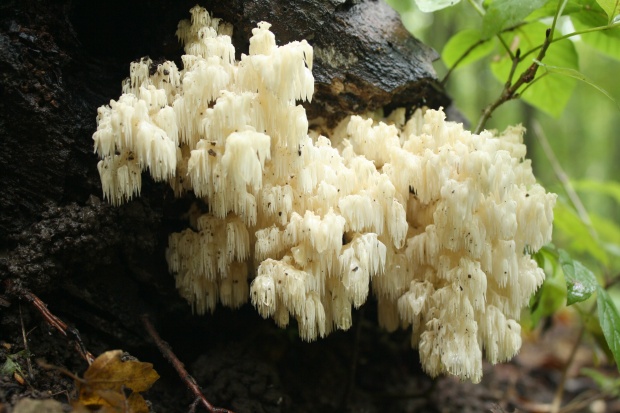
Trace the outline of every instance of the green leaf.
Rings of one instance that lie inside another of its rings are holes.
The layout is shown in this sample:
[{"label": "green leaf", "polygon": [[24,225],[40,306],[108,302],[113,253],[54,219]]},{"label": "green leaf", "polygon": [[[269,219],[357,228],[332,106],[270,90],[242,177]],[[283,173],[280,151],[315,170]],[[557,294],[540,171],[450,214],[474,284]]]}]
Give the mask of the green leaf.
[{"label": "green leaf", "polygon": [[536,61],[536,63],[549,73],[555,73],[573,78],[581,81],[589,85],[594,88],[598,91],[603,94],[615,104],[620,110],[620,106],[610,93],[592,81],[587,78],[587,77],[577,70],[569,68],[565,68],[547,65],[541,62]]},{"label": "green leaf", "polygon": [[561,271],[558,271],[558,252],[553,244],[549,244],[544,246],[532,256],[536,261],[539,267],[545,271],[546,277],[543,284],[530,299],[530,312],[522,312],[522,317],[520,322],[523,327],[529,330],[535,329],[541,319],[554,313],[565,304],[566,290]]},{"label": "green leaf", "polygon": [[396,11],[400,13],[405,12],[409,10],[413,7],[413,0],[386,0],[386,3],[396,10]]},{"label": "green leaf", "polygon": [[18,358],[23,357],[29,357],[30,353],[25,349],[20,351],[13,354],[6,354],[6,360],[0,368],[0,376],[12,375],[13,373],[17,372],[23,375],[21,368],[17,361]]},{"label": "green leaf", "polygon": [[539,267],[554,274],[558,264],[558,257],[559,255],[554,244],[551,243],[544,246],[538,251],[531,256],[536,260]]},{"label": "green leaf", "polygon": [[616,363],[616,365],[620,370],[620,316],[614,303],[605,289],[599,287],[598,292],[597,304],[599,321],[607,343],[612,353]]},{"label": "green leaf", "polygon": [[597,370],[588,368],[581,368],[580,373],[593,379],[599,388],[605,393],[612,396],[616,397],[620,397],[620,378],[615,377],[604,374]]},{"label": "green leaf", "polygon": [[489,5],[483,18],[482,29],[483,38],[487,39],[503,31],[504,29],[512,27],[521,22],[533,11],[545,5],[550,0],[495,0]]},{"label": "green leaf", "polygon": [[[529,15],[527,16],[527,20],[531,21],[547,17],[552,17],[556,14],[558,5],[558,0],[557,0],[547,2],[547,4],[540,8],[535,10]],[[588,3],[595,3],[595,0],[568,0],[562,12],[562,16],[566,16],[575,13],[579,12],[585,9],[588,9],[592,6]]]},{"label": "green leaf", "polygon": [[6,360],[0,368],[0,376],[6,376],[13,375],[14,371],[19,371],[19,365],[15,362],[11,356],[7,356]]},{"label": "green leaf", "polygon": [[570,181],[575,189],[580,192],[594,192],[606,195],[612,197],[620,206],[620,183],[613,181],[606,181],[584,180],[578,180],[574,181]]},{"label": "green leaf", "polygon": [[459,0],[414,0],[419,9],[423,12],[432,12],[446,8],[455,5],[461,1]]},{"label": "green leaf", "polygon": [[[482,40],[480,31],[476,29],[463,30],[452,36],[444,47],[442,53],[442,58],[445,64],[448,68],[452,68],[458,62],[458,66],[461,67],[474,62],[490,54],[494,48],[493,41]],[[469,50],[471,51],[459,62],[458,60]]]},{"label": "green leaf", "polygon": [[568,207],[565,202],[561,201],[556,204],[554,211],[554,229],[564,234],[566,239],[564,240],[569,246],[571,251],[581,253],[587,253],[606,266],[609,264],[609,258],[604,248],[600,245],[599,241],[592,236],[589,229],[576,214],[573,209]]},{"label": "green leaf", "polygon": [[620,6],[620,0],[596,0],[600,7],[604,10],[608,17],[608,22],[610,22],[618,15]]},{"label": "green leaf", "polygon": [[[600,239],[600,243],[610,255],[620,256],[620,221],[610,219],[599,215],[593,212],[589,213],[592,224]],[[576,181],[571,181],[573,188],[585,197],[591,198],[595,195],[602,195],[608,197],[620,207],[620,182],[610,181],[578,180]],[[595,202],[600,202],[597,197]]]},{"label": "green leaf", "polygon": [[[576,85],[576,79],[564,76],[545,76],[530,87],[523,93],[522,97],[526,102],[551,115],[557,117],[562,113]],[[512,45],[513,50],[520,49],[523,55],[528,51],[543,44],[548,26],[542,23],[534,22],[520,27],[515,30],[502,35],[506,43]],[[544,59],[544,63],[552,66],[578,69],[578,56],[572,41],[560,41],[550,46]],[[492,64],[491,68],[494,75],[503,83],[507,81],[512,65],[511,59],[507,55]],[[525,71],[534,61],[536,53],[532,53],[517,65],[513,81]],[[535,78],[539,78],[547,73],[539,69]]]},{"label": "green leaf", "polygon": [[598,51],[615,59],[620,61],[620,25],[608,26],[608,22],[607,17],[602,10],[596,8],[572,15],[572,21],[576,31],[580,31],[600,27],[611,27],[604,30],[586,33],[581,35],[582,41]]},{"label": "green leaf", "polygon": [[594,228],[601,240],[601,244],[610,256],[620,257],[620,227],[616,222],[596,214],[590,213],[590,217]]},{"label": "green leaf", "polygon": [[539,323],[542,318],[554,314],[558,309],[563,307],[566,300],[566,290],[563,279],[560,275],[553,275],[548,275],[543,284],[536,294],[532,301],[530,319],[532,329]]},{"label": "green leaf", "polygon": [[567,290],[567,306],[587,300],[596,290],[599,285],[594,274],[580,262],[572,259],[568,253],[560,248],[559,253],[560,263],[564,273]]}]

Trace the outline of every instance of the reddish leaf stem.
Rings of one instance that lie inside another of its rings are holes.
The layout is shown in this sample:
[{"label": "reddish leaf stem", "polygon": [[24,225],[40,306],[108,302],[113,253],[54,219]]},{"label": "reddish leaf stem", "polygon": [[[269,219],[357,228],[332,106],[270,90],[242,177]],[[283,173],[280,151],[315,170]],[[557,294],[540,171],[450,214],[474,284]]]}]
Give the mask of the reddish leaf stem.
[{"label": "reddish leaf stem", "polygon": [[[147,331],[163,355],[175,369],[199,402],[211,413],[235,413],[227,409],[213,406],[206,398],[203,394],[195,379],[188,373],[183,364],[176,356],[168,343],[161,338],[152,324],[148,316],[145,314],[141,317]],[[193,405],[195,407],[195,401]]]},{"label": "reddish leaf stem", "polygon": [[520,60],[520,56],[517,52],[513,60],[513,65],[511,71],[511,76],[508,80],[500,97],[494,102],[485,108],[481,118],[475,130],[475,134],[481,132],[494,111],[501,105],[506,102],[519,97],[518,89],[522,86],[533,81],[540,65],[536,62],[541,62],[544,58],[548,48],[553,40],[551,29],[547,29],[544,43],[543,44],[535,61],[525,70],[521,74],[517,80],[513,83],[511,82],[512,74]]},{"label": "reddish leaf stem", "polygon": [[6,289],[9,294],[14,295],[31,303],[40,313],[48,324],[57,330],[66,337],[72,337],[75,343],[76,348],[81,357],[85,359],[90,366],[94,360],[94,356],[87,350],[82,341],[78,330],[69,326],[49,311],[45,303],[29,290],[21,286],[19,286],[9,280],[6,283]]}]

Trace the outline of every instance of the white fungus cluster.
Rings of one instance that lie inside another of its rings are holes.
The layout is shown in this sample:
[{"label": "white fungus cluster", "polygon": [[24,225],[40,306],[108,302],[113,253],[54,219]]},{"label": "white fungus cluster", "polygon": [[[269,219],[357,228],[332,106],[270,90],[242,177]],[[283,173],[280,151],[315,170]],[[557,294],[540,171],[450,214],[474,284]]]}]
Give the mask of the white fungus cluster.
[{"label": "white fungus cluster", "polygon": [[445,121],[443,111],[418,111],[407,122],[401,109],[384,122],[353,116],[340,125],[329,139],[309,132],[305,109],[295,102],[311,99],[313,93],[312,48],[305,40],[278,47],[267,23],[261,22],[251,33],[249,53],[237,61],[230,37],[232,28],[211,17],[202,7],[192,8],[192,20],[180,22],[177,34],[185,46],[182,71],[172,62],[161,63],[152,74],[147,59],[132,64],[120,98],[99,109],[97,132],[93,135],[105,198],[116,205],[140,193],[142,171],[146,169],[155,180],[169,181],[178,197],[190,190],[208,206],[208,213],[192,212],[189,229],[170,235],[167,261],[181,293],[198,313],[212,312],[218,301],[235,308],[250,300],[263,317],[272,317],[280,327],[288,326],[290,317],[296,318],[300,336],[309,341],[352,325],[351,311],[366,302],[371,289],[377,298],[380,324],[388,330],[412,326],[412,346],[419,349],[423,367],[432,377],[445,372],[477,382],[482,376],[482,353],[492,364],[514,357],[521,344],[519,315],[534,291],[541,285],[545,274],[528,255],[550,240],[555,198],[536,183],[521,140],[524,129],[516,126],[495,137],[490,131],[477,135],[464,130],[462,125]]}]

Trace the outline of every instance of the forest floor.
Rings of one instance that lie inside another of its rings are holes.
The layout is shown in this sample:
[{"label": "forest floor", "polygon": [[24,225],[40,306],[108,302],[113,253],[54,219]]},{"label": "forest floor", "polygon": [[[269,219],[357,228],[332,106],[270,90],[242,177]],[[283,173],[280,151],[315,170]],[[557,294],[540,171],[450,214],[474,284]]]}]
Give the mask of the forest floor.
[{"label": "forest floor", "polygon": [[[420,369],[416,351],[411,350],[407,332],[386,333],[377,329],[371,309],[357,313],[353,328],[346,332],[338,332],[314,343],[301,343],[294,329],[280,330],[269,320],[262,320],[248,305],[237,311],[218,309],[214,315],[189,318],[176,324],[160,320],[160,336],[169,342],[178,358],[184,362],[210,402],[236,413],[287,412],[303,413],[328,412],[549,412],[560,383],[565,382],[561,412],[620,413],[620,402],[604,395],[592,379],[581,374],[581,368],[592,367],[597,356],[586,341],[579,346],[563,381],[565,366],[578,335],[574,320],[566,316],[553,319],[544,333],[526,335],[520,354],[508,363],[484,367],[484,379],[477,385],[446,376],[431,381]],[[5,331],[8,325],[16,326],[16,321],[2,317],[0,340],[0,413],[26,413],[43,411],[54,413],[70,411],[70,403],[77,407],[80,396],[70,372],[82,378],[88,364],[79,357],[70,340],[25,312],[26,316],[17,324],[26,326],[23,331]],[[164,412],[205,411],[201,406],[191,406],[194,399],[179,376],[153,345],[138,347],[99,337],[93,340],[88,329],[81,332],[85,346],[96,355],[114,348],[126,350],[143,362],[150,362],[161,377],[144,396],[153,411]],[[614,367],[599,365],[596,371],[613,376],[618,374]],[[61,403],[33,404],[32,399],[56,399]],[[23,335],[27,336],[28,353],[24,353]],[[11,371],[9,361],[16,362]],[[146,330],[135,333],[146,335]]]}]

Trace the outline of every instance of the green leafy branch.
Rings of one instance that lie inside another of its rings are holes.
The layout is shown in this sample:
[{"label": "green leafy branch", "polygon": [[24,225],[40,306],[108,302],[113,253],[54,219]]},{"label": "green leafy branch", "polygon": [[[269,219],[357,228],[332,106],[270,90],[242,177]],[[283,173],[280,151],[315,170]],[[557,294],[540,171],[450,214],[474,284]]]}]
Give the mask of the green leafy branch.
[{"label": "green leafy branch", "polygon": [[[513,76],[520,62],[522,61],[521,56],[520,49],[518,49],[512,61],[512,64],[508,78],[503,90],[499,98],[484,109],[481,117],[473,133],[480,133],[495,110],[501,105],[508,101],[519,97],[518,91],[521,86],[532,83],[535,79],[539,65],[533,62],[526,70],[522,72],[518,79],[513,83]],[[546,54],[548,48],[551,44],[555,23],[555,19],[551,29],[547,29],[545,33],[545,41],[542,46],[537,57],[536,61],[542,61]]]},{"label": "green leafy branch", "polygon": [[[517,92],[521,86],[532,83],[535,79],[539,64],[533,63],[525,70],[521,74],[517,80],[513,83],[513,78],[518,66],[523,60],[521,56],[521,49],[518,48],[512,59],[512,65],[506,82],[503,91],[498,99],[485,108],[474,132],[479,133],[481,132],[494,111],[502,104],[519,96]],[[541,46],[536,60],[540,62],[544,59],[548,49],[553,41],[553,37],[557,21],[563,10],[566,4],[566,0],[558,2],[557,12],[555,13],[551,27],[545,31],[545,39]],[[488,13],[484,15],[488,22],[493,22],[497,20],[488,20],[489,16],[496,17],[496,15],[501,16],[501,7],[494,8],[491,6]],[[528,14],[532,11],[531,7],[536,7],[540,1],[533,1],[528,3],[528,7],[519,9],[521,13],[517,13],[517,17],[521,14]],[[488,23],[484,26],[488,35],[495,30],[496,23]],[[500,27],[504,24],[513,22],[515,15],[513,14],[510,19],[499,19]],[[499,33],[495,34],[501,41],[502,45],[506,44]],[[495,2],[491,5],[501,5],[506,2]],[[516,2],[506,3],[514,6]]]},{"label": "green leafy branch", "polygon": [[[474,1],[470,0],[483,19],[482,30],[466,29],[453,36],[443,49],[442,57],[449,69],[441,83],[445,84],[456,68],[472,63],[491,54],[495,49],[494,38],[505,56],[490,64],[494,75],[504,82],[504,87],[498,98],[484,109],[476,128],[477,133],[481,131],[496,109],[508,101],[521,98],[530,104],[554,116],[559,116],[565,107],[577,81],[583,81],[611,98],[603,88],[596,85],[578,71],[578,54],[572,42],[563,41],[584,34],[583,41],[602,52],[620,60],[620,20],[617,15],[620,9],[616,0],[613,6],[602,0],[566,0],[560,1],[538,0],[496,0],[489,3],[486,9]],[[569,16],[576,30],[562,36],[556,29],[560,18]],[[550,27],[539,21],[552,16],[553,21]],[[537,57],[531,60],[526,58],[537,52]],[[539,67],[546,67],[542,72]]]}]

